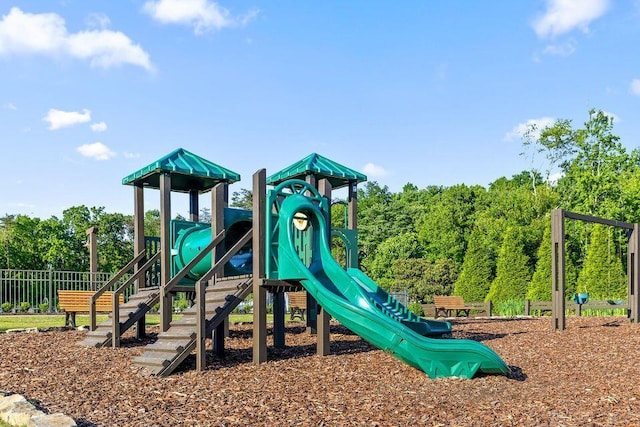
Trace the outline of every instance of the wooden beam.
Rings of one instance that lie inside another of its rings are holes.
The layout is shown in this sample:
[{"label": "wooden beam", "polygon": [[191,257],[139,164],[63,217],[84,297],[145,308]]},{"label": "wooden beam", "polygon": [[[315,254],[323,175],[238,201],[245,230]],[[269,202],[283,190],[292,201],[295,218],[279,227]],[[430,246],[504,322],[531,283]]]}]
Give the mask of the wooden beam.
[{"label": "wooden beam", "polygon": [[191,189],[189,192],[189,220],[193,222],[199,222],[199,191],[195,189]]},{"label": "wooden beam", "polygon": [[554,330],[564,330],[565,328],[565,269],[565,229],[564,225],[565,212],[561,209],[554,209],[551,216],[552,236],[552,318],[553,322],[552,326]]},{"label": "wooden beam", "polygon": [[161,267],[161,296],[160,301],[161,323],[161,331],[165,332],[169,329],[172,318],[172,295],[166,291],[165,286],[171,279],[171,250],[170,231],[171,209],[171,175],[163,172],[160,176],[159,188],[160,186],[160,223]]},{"label": "wooden beam", "polygon": [[[321,356],[325,356],[330,354],[330,316],[322,306],[317,305],[317,354]],[[332,188],[328,179],[320,179],[318,188],[320,195],[328,199],[328,206],[331,206]],[[325,220],[327,224],[327,230],[329,241],[331,240],[331,210],[329,209],[326,214]]]},{"label": "wooden beam", "polygon": [[286,310],[285,295],[283,291],[279,290],[274,293],[273,308],[273,323],[274,347],[280,349],[285,348],[285,312]]},{"label": "wooden beam", "polygon": [[629,317],[630,321],[636,323],[640,323],[640,292],[638,288],[640,281],[640,224],[636,223],[629,239],[628,246],[629,247],[628,254],[628,291]]},{"label": "wooden beam", "polygon": [[266,290],[262,287],[262,283],[265,277],[265,240],[266,232],[265,228],[266,210],[266,169],[260,169],[253,176],[253,296],[254,300],[253,341],[253,363],[258,364],[267,361],[266,332],[267,328],[266,317]]},{"label": "wooden beam", "polygon": [[[134,255],[145,251],[144,210],[144,187],[142,183],[136,183],[134,186],[134,216],[133,220],[134,224]],[[143,339],[146,335],[146,316],[142,316],[136,324],[136,339]],[[136,281],[135,288],[135,293],[146,287],[146,281],[145,277],[141,277]],[[144,262],[143,258],[134,268],[134,273],[141,267]]]},{"label": "wooden beam", "polygon": [[621,221],[597,217],[589,215],[576,213],[562,210],[564,217],[571,219],[594,223],[622,228],[629,230],[634,230],[634,224],[629,223]]}]

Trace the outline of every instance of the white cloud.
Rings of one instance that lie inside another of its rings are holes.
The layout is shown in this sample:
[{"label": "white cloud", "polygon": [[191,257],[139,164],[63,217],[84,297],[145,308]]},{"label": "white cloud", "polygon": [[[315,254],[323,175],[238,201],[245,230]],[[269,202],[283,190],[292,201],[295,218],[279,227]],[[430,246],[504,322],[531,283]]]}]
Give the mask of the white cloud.
[{"label": "white cloud", "polygon": [[547,6],[545,13],[532,23],[533,28],[539,38],[546,38],[553,37],[570,32],[577,28],[584,32],[588,32],[590,23],[605,14],[609,6],[610,0],[546,0]]},{"label": "white cloud", "polygon": [[85,19],[86,24],[89,28],[102,29],[108,28],[111,23],[110,18],[104,14],[100,13],[90,13],[86,20]]},{"label": "white cloud", "polygon": [[640,96],[640,79],[633,79],[630,85],[630,90],[633,95]]},{"label": "white cloud", "polygon": [[66,111],[59,110],[51,108],[43,120],[49,123],[49,129],[54,130],[75,125],[77,124],[89,122],[91,119],[91,111],[84,108],[82,112]]},{"label": "white cloud", "polygon": [[123,152],[123,156],[127,159],[135,159],[140,158],[140,153],[127,152]]},{"label": "white cloud", "polygon": [[554,44],[546,46],[542,53],[547,55],[558,56],[566,57],[571,55],[575,52],[576,48],[576,44],[574,40],[570,40],[566,42],[558,44]]},{"label": "white cloud", "polygon": [[92,144],[86,144],[79,146],[76,150],[83,156],[95,159],[96,160],[108,160],[116,155],[109,147],[104,144],[100,142],[96,142]]},{"label": "white cloud", "polygon": [[13,103],[7,103],[3,105],[4,110],[5,109],[14,111],[18,109],[17,108]]},{"label": "white cloud", "polygon": [[555,185],[564,175],[564,173],[562,172],[557,172],[559,173],[554,173],[549,175],[547,179],[547,180],[551,185]]},{"label": "white cloud", "polygon": [[90,125],[92,131],[97,132],[103,132],[107,130],[107,124],[104,122],[97,122]]},{"label": "white cloud", "polygon": [[[127,64],[139,66],[150,71],[154,71],[149,56],[140,46],[133,43],[126,35],[121,32],[104,29],[69,33],[63,18],[54,13],[31,14],[25,12],[14,6],[8,14],[3,16],[0,22],[0,56],[7,55],[25,55],[38,54],[56,57],[67,56],[78,59],[88,60],[93,67],[101,67],[106,68]],[[100,25],[108,25],[108,17],[102,16]]]},{"label": "white cloud", "polygon": [[143,7],[143,11],[162,24],[174,24],[185,25],[193,27],[195,34],[200,35],[213,30],[220,30],[227,27],[242,26],[246,25],[255,19],[259,13],[259,9],[252,9],[243,16],[233,17],[229,10],[210,0],[155,0],[146,2]]},{"label": "white cloud", "polygon": [[556,120],[550,117],[543,117],[535,119],[531,119],[517,125],[510,131],[505,134],[504,141],[511,141],[525,137],[529,132],[529,136],[533,139],[538,139],[542,130],[547,127],[553,126]]},{"label": "white cloud", "polygon": [[373,163],[367,163],[367,164],[363,166],[362,170],[368,177],[373,178],[381,178],[386,176],[390,173],[389,172],[381,166],[377,165]]}]

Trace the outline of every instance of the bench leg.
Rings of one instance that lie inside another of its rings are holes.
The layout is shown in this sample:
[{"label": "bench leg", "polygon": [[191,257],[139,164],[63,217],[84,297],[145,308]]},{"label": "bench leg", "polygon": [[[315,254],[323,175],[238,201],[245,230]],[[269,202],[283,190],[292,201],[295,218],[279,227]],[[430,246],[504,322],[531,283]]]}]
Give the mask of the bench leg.
[{"label": "bench leg", "polygon": [[68,326],[75,328],[76,328],[76,313],[74,312],[65,312],[65,327]]}]

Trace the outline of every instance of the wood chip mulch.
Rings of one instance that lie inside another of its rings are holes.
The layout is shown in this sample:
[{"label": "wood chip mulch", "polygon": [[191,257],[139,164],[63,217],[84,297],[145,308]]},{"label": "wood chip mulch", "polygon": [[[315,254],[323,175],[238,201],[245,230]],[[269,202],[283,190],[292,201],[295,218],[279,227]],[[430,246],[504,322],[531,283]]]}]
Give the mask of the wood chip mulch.
[{"label": "wood chip mulch", "polygon": [[640,326],[620,317],[568,317],[566,332],[553,332],[549,318],[455,320],[454,337],[481,341],[497,352],[514,371],[510,376],[481,376],[471,380],[451,378],[432,380],[423,373],[374,348],[338,324],[331,327],[331,357],[315,356],[315,337],[308,334],[303,325],[288,324],[286,350],[269,349],[269,362],[256,366],[252,364],[251,325],[234,325],[226,342],[228,353],[223,360],[210,353],[206,372],[195,372],[193,359],[188,359],[183,368],[166,379],[143,376],[130,360],[142,353],[143,345],[131,337],[125,340],[123,348],[88,349],[77,345],[86,332],[76,331],[54,331],[26,334],[0,334],[0,391],[21,394],[49,413],[62,412],[72,417],[82,426],[470,426],[619,426],[640,425]]}]

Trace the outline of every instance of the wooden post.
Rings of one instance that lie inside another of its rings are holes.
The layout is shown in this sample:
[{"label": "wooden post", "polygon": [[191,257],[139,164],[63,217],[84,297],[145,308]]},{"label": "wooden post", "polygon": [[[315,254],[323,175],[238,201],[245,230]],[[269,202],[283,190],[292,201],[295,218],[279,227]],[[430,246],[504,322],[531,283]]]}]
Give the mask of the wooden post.
[{"label": "wooden post", "polygon": [[566,328],[565,321],[565,248],[565,242],[564,211],[561,209],[554,209],[551,216],[552,236],[552,305],[553,330],[563,330]]},{"label": "wooden post", "polygon": [[205,287],[205,283],[199,280],[195,283],[196,289],[196,369],[199,371],[203,371],[206,366],[206,326]]},{"label": "wooden post", "polygon": [[[224,230],[224,209],[226,206],[226,183],[219,183],[211,190],[211,220],[212,240],[219,233]],[[216,355],[220,356],[224,356],[224,323],[221,323],[212,333],[212,340],[213,350]],[[223,256],[223,251],[214,248],[212,252],[212,265]],[[216,279],[222,277],[225,273],[218,273],[216,277],[212,278],[209,286],[215,286]]]},{"label": "wooden post", "polygon": [[[330,352],[330,316],[322,306],[317,305],[317,331],[318,333],[317,354],[321,356],[327,356]],[[319,183],[319,192],[321,196],[328,198],[329,202],[328,206],[331,206],[331,194],[332,190],[330,182],[326,179],[322,179]],[[329,242],[331,238],[331,221],[330,208],[326,215],[325,220],[327,224],[327,230]]]},{"label": "wooden post", "polygon": [[[138,255],[140,252],[145,250],[144,213],[144,186],[140,183],[136,183],[134,186],[134,216],[133,220],[134,224],[134,257]],[[138,321],[136,325],[136,338],[141,339],[145,337],[146,333],[145,325],[146,323],[146,316],[142,316]],[[144,276],[136,280],[135,289],[135,293],[146,287],[146,281]],[[134,268],[134,272],[138,271],[141,266],[145,263],[146,259],[142,259]]]},{"label": "wooden post", "polygon": [[348,221],[347,228],[353,230],[357,229],[357,181],[353,181],[349,183],[348,194]]},{"label": "wooden post", "polygon": [[253,363],[258,364],[267,361],[266,334],[267,325],[266,322],[266,290],[261,286],[265,277],[265,238],[266,232],[265,228],[266,210],[266,169],[261,169],[253,175],[253,280],[253,296],[254,300],[253,309],[254,313],[253,328]]},{"label": "wooden post", "polygon": [[640,323],[640,293],[638,287],[640,280],[640,224],[637,223],[633,225],[633,230],[629,239],[628,262],[628,279],[629,283],[628,290],[629,318],[632,323]]},{"label": "wooden post", "polygon": [[171,209],[171,175],[167,173],[161,173],[159,183],[160,191],[160,236],[161,240],[160,244],[161,256],[161,296],[160,301],[161,323],[161,331],[165,332],[169,329],[172,318],[172,295],[166,292],[165,286],[171,278],[171,252],[170,231]]},{"label": "wooden post", "polygon": [[199,222],[199,191],[192,188],[189,192],[189,220],[193,222]]},{"label": "wooden post", "polygon": [[89,250],[89,260],[90,282],[91,290],[96,291],[96,274],[98,270],[97,238],[98,227],[94,226],[86,229],[87,239],[87,246]]},{"label": "wooden post", "polygon": [[285,348],[285,300],[285,296],[283,291],[278,291],[274,293],[273,316],[273,321],[274,347],[281,349]]},{"label": "wooden post", "polygon": [[525,299],[524,314],[527,316],[531,315],[531,302],[529,299]]},{"label": "wooden post", "polygon": [[[307,332],[313,335],[317,334],[317,321],[318,311],[317,302],[309,292],[307,292],[307,316],[306,320]],[[310,185],[317,189],[318,187],[317,177],[314,175],[307,175],[305,179]]]},{"label": "wooden post", "polygon": [[491,300],[490,300],[486,302],[487,306],[487,313],[488,317],[492,317],[493,304]]}]

